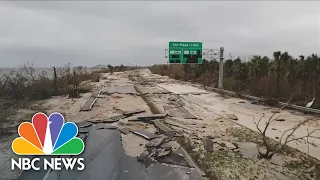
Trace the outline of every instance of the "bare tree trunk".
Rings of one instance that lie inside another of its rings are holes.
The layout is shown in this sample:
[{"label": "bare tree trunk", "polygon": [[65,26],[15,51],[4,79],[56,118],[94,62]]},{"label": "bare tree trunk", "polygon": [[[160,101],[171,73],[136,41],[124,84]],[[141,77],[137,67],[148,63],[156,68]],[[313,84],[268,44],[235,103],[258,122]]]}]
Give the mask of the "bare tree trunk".
[{"label": "bare tree trunk", "polygon": [[55,94],[56,96],[58,93],[57,82],[57,78],[56,67],[55,66],[53,67],[54,73],[54,82],[53,83]]}]

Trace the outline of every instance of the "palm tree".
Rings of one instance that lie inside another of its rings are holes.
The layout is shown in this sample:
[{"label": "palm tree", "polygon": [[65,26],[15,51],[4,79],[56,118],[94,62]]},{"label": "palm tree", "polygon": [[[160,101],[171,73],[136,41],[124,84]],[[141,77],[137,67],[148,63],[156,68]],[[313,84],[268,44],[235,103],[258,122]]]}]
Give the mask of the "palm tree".
[{"label": "palm tree", "polygon": [[289,94],[291,95],[297,79],[298,74],[297,74],[299,70],[298,71],[299,66],[298,65],[298,61],[295,59],[294,59],[290,56],[287,63],[285,67],[286,67],[285,72],[286,70],[286,77],[289,83],[289,92],[290,92]]},{"label": "palm tree", "polygon": [[279,88],[280,72],[280,64],[281,66],[280,61],[281,51],[278,51],[273,53],[274,59],[276,62],[277,66],[276,70],[277,76],[276,88],[276,92],[278,92]]},{"label": "palm tree", "polygon": [[233,61],[231,59],[227,60],[224,64],[224,71],[225,77],[230,77],[232,74],[232,67]]}]

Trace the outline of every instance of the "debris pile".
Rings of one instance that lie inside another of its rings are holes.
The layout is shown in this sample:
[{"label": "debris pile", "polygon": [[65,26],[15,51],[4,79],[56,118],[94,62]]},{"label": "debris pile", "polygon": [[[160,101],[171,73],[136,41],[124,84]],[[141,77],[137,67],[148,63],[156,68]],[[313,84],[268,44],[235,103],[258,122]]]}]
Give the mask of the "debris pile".
[{"label": "debris pile", "polygon": [[[183,149],[180,145],[173,146],[172,143],[174,144],[174,137],[181,136],[180,134],[175,131],[171,129],[161,122],[161,118],[162,119],[166,118],[167,114],[161,114],[145,115],[136,117],[133,121],[139,121],[147,123],[153,123],[158,130],[154,133],[145,130],[123,127],[125,128],[121,128],[114,126],[109,125],[105,123],[107,123],[119,121],[121,119],[126,118],[146,111],[139,109],[134,111],[126,111],[121,114],[116,115],[104,120],[90,120],[82,122],[77,123],[79,130],[78,137],[84,140],[86,139],[89,133],[90,128],[94,128],[95,131],[106,129],[113,130],[118,130],[125,135],[133,134],[142,137],[148,141],[145,145],[145,150],[138,156],[136,160],[141,163],[147,168],[154,166],[160,163],[164,163],[170,165],[174,165],[175,168],[179,167],[179,171],[182,168],[190,168],[188,172],[197,172],[191,167],[195,167],[191,159]],[[200,179],[201,175],[194,179]]]},{"label": "debris pile", "polygon": [[[201,144],[199,145],[203,144],[203,149],[208,152],[219,151],[231,151],[238,152],[239,150],[238,144],[234,142],[230,142],[222,139],[221,138],[205,137],[201,139],[201,141],[202,143],[199,142],[199,138],[195,139],[195,138],[192,139],[194,143]],[[198,149],[194,149],[193,151],[198,151]]]}]

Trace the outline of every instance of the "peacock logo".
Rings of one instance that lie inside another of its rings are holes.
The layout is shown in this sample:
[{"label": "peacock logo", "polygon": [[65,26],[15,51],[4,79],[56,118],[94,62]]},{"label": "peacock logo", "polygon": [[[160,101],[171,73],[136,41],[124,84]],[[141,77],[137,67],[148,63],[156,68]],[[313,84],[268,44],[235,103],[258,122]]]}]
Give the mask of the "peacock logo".
[{"label": "peacock logo", "polygon": [[57,112],[52,114],[48,117],[43,113],[36,113],[32,118],[32,123],[26,122],[21,123],[18,129],[18,133],[20,137],[16,138],[12,143],[12,151],[18,155],[78,155],[82,153],[84,149],[84,143],[80,138],[76,137],[78,133],[78,128],[75,123],[71,122],[64,122],[64,116]]}]

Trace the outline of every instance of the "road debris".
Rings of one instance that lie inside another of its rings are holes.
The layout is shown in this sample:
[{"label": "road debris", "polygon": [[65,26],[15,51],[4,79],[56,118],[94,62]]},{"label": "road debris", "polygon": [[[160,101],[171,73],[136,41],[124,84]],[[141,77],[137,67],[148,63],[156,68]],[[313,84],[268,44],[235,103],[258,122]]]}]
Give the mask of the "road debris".
[{"label": "road debris", "polygon": [[236,120],[238,120],[237,116],[236,116],[233,114],[225,114],[227,115],[229,119]]},{"label": "road debris", "polygon": [[202,140],[204,147],[204,149],[208,152],[212,152],[213,150],[213,144],[214,144],[212,140],[207,138],[203,138]]},{"label": "road debris", "polygon": [[165,150],[168,150],[173,148],[169,145],[170,144],[164,143],[160,145],[160,149],[161,148]]},{"label": "road debris", "polygon": [[121,119],[126,118],[126,116],[122,114],[118,114],[120,115],[116,115],[109,118],[112,120],[113,120],[117,121]]},{"label": "road debris", "polygon": [[178,165],[186,167],[191,167],[187,161],[185,160],[184,156],[179,155],[177,152],[163,151],[162,151],[161,155],[163,156],[159,156],[159,153],[158,156],[156,158],[157,161],[162,163]]},{"label": "road debris", "polygon": [[146,147],[158,147],[164,142],[165,138],[164,137],[161,137],[153,139],[146,144]]},{"label": "road debris", "polygon": [[168,135],[168,133],[173,132],[175,131],[172,130],[164,124],[158,120],[154,120],[156,121],[153,121],[154,125],[162,132],[166,135]]},{"label": "road debris", "polygon": [[165,111],[170,110],[171,110],[177,107],[171,106],[165,105],[167,106],[163,106],[164,110],[167,110]]},{"label": "road debris", "polygon": [[223,147],[225,147],[230,150],[233,150],[237,148],[238,147],[233,144],[233,143],[226,141],[222,141],[220,145]]},{"label": "road debris", "polygon": [[133,129],[135,130],[130,130],[131,132],[138,135],[143,137],[148,140],[149,140],[159,137],[159,136],[153,133],[148,132],[143,130]]},{"label": "road debris", "polygon": [[88,101],[86,103],[80,110],[81,111],[87,111],[91,110],[93,106],[97,99],[98,98],[90,97]]},{"label": "road debris", "polygon": [[92,126],[93,124],[92,123],[87,121],[82,121],[84,122],[78,122],[75,124],[79,127],[77,128],[82,128]]},{"label": "road debris", "polygon": [[120,128],[120,130],[119,128],[120,132],[126,135],[128,135],[130,132],[130,128]]},{"label": "road debris", "polygon": [[162,161],[159,161],[159,158],[164,157],[165,159],[165,156],[169,155],[171,152],[171,148],[169,149],[157,149],[155,153],[155,159],[156,159],[160,162]]},{"label": "road debris", "polygon": [[85,120],[91,123],[95,123],[93,124],[99,123],[103,123],[105,121],[103,120]]},{"label": "road debris", "polygon": [[165,134],[167,136],[165,140],[165,142],[167,142],[171,141],[173,137],[174,137],[176,133],[174,132],[167,132],[169,133]]},{"label": "road debris", "polygon": [[134,88],[134,86],[133,85],[129,85],[127,86],[112,86],[103,88],[102,91],[103,94],[107,94],[109,95],[117,93],[118,94],[123,94],[136,95],[138,94]]},{"label": "road debris", "polygon": [[100,96],[101,91],[96,91],[92,93],[92,97],[97,98],[103,98],[103,96]]},{"label": "road debris", "polygon": [[114,130],[119,128],[116,126],[110,126],[101,124],[97,126],[96,125],[96,130],[107,129],[111,129]]},{"label": "road debris", "polygon": [[129,116],[141,113],[146,112],[146,110],[136,109],[138,110],[130,111],[125,111],[124,110],[123,115],[128,116]]},{"label": "road debris", "polygon": [[166,117],[168,115],[166,114],[152,114],[154,115],[150,115],[138,116],[137,119],[142,121],[147,120],[162,119]]},{"label": "road debris", "polygon": [[180,117],[186,119],[197,119],[196,117],[189,113],[186,109],[182,107],[177,107],[179,108],[176,108],[168,112],[168,115],[172,117]]},{"label": "road debris", "polygon": [[89,128],[85,127],[86,128],[80,128],[78,129],[78,133],[88,133],[89,132]]}]

